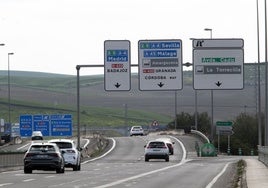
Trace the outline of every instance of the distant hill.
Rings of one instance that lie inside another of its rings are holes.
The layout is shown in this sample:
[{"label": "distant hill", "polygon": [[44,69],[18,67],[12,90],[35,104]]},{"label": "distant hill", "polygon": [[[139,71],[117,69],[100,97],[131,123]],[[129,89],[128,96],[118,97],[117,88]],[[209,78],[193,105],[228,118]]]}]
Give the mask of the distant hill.
[{"label": "distant hill", "polygon": [[[49,73],[43,72],[39,72],[23,71],[15,71],[11,70],[10,73],[10,75],[14,76],[23,77],[37,77],[48,78],[55,77],[60,78],[73,77],[72,75],[62,74]],[[4,72],[4,70],[0,70],[0,76],[7,76],[8,74],[9,73],[5,70]]]}]

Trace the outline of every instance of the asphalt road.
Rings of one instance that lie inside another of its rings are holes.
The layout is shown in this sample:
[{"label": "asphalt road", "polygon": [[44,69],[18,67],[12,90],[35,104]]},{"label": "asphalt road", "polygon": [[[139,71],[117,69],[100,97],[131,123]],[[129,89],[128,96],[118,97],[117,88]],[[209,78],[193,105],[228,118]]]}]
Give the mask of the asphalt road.
[{"label": "asphalt road", "polygon": [[81,171],[73,171],[67,168],[64,174],[57,174],[53,171],[33,171],[33,174],[24,174],[23,170],[11,171],[0,173],[0,187],[16,188],[43,187],[54,187],[75,188],[82,187],[99,188],[112,187],[117,188],[130,187],[135,188],[148,187],[161,188],[166,187],[173,188],[193,188],[210,188],[227,187],[231,184],[230,180],[233,174],[233,164],[240,159],[236,157],[223,157],[199,158],[192,154],[196,138],[188,136],[171,137],[176,142],[175,145],[174,155],[170,157],[170,161],[166,162],[163,160],[151,160],[148,162],[144,162],[144,144],[149,140],[160,136],[119,137],[112,139],[114,143],[114,147],[103,157],[96,159],[83,162]]}]

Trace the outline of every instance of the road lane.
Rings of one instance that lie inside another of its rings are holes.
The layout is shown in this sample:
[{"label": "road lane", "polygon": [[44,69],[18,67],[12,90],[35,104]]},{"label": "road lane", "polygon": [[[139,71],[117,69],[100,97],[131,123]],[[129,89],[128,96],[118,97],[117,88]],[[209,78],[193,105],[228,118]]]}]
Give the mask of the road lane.
[{"label": "road lane", "polygon": [[[53,171],[33,171],[33,174],[25,174],[21,171],[9,172],[0,174],[0,186],[9,188],[18,187],[22,188],[37,187],[62,187],[66,188],[83,187],[118,187],[116,188],[125,187],[147,187],[162,188],[168,185],[168,187],[189,187],[204,188],[219,174],[227,163],[236,161],[238,159],[226,158],[199,158],[192,160],[188,160],[180,161],[183,157],[183,149],[177,141],[173,138],[172,139],[176,142],[175,145],[174,155],[170,156],[170,162],[166,162],[163,160],[153,160],[148,162],[144,162],[144,146],[146,142],[160,136],[138,136],[136,137],[122,137],[114,138],[116,143],[114,149],[107,155],[100,159],[83,164],[81,171],[76,171],[76,172],[66,169],[65,174],[57,174]],[[195,141],[190,138],[181,137],[182,142],[192,145]],[[189,148],[185,147],[187,151]]]}]

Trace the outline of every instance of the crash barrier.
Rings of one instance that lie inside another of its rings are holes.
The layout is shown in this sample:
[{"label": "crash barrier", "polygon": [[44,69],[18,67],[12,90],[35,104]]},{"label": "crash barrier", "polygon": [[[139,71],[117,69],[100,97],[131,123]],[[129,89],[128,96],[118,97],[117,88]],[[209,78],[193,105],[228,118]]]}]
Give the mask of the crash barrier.
[{"label": "crash barrier", "polygon": [[197,135],[203,139],[205,143],[210,143],[210,142],[206,135],[205,136],[202,132],[195,130],[191,130],[191,133]]},{"label": "crash barrier", "polygon": [[[105,149],[109,142],[108,139],[97,133],[90,138],[90,141],[88,145],[82,148],[81,147],[81,152],[82,160],[86,158],[94,157],[100,153]],[[17,167],[21,167],[24,165],[23,162],[25,151],[21,152],[4,151],[0,151],[0,172],[7,168]]]},{"label": "crash barrier", "polygon": [[23,164],[23,159],[25,152],[0,152],[0,168],[6,168],[11,167],[22,166]]},{"label": "crash barrier", "polygon": [[258,157],[259,161],[263,162],[267,167],[268,165],[268,146],[258,146]]},{"label": "crash barrier", "polygon": [[98,132],[93,132],[93,134],[92,138],[90,138],[90,143],[82,148],[81,149],[81,154],[82,158],[87,158],[94,157],[100,153],[107,147],[109,143],[108,139],[103,136],[103,135]]}]

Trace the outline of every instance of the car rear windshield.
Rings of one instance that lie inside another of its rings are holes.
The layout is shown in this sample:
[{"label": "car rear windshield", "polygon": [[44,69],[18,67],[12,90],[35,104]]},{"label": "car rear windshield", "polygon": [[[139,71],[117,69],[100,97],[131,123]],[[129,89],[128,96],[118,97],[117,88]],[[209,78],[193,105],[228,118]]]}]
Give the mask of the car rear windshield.
[{"label": "car rear windshield", "polygon": [[162,142],[150,142],[149,145],[150,148],[162,148],[166,145]]},{"label": "car rear windshield", "polygon": [[60,149],[72,148],[72,144],[67,142],[53,142],[57,144]]},{"label": "car rear windshield", "polygon": [[35,145],[31,147],[30,151],[55,151],[55,148],[53,146],[49,145]]}]

